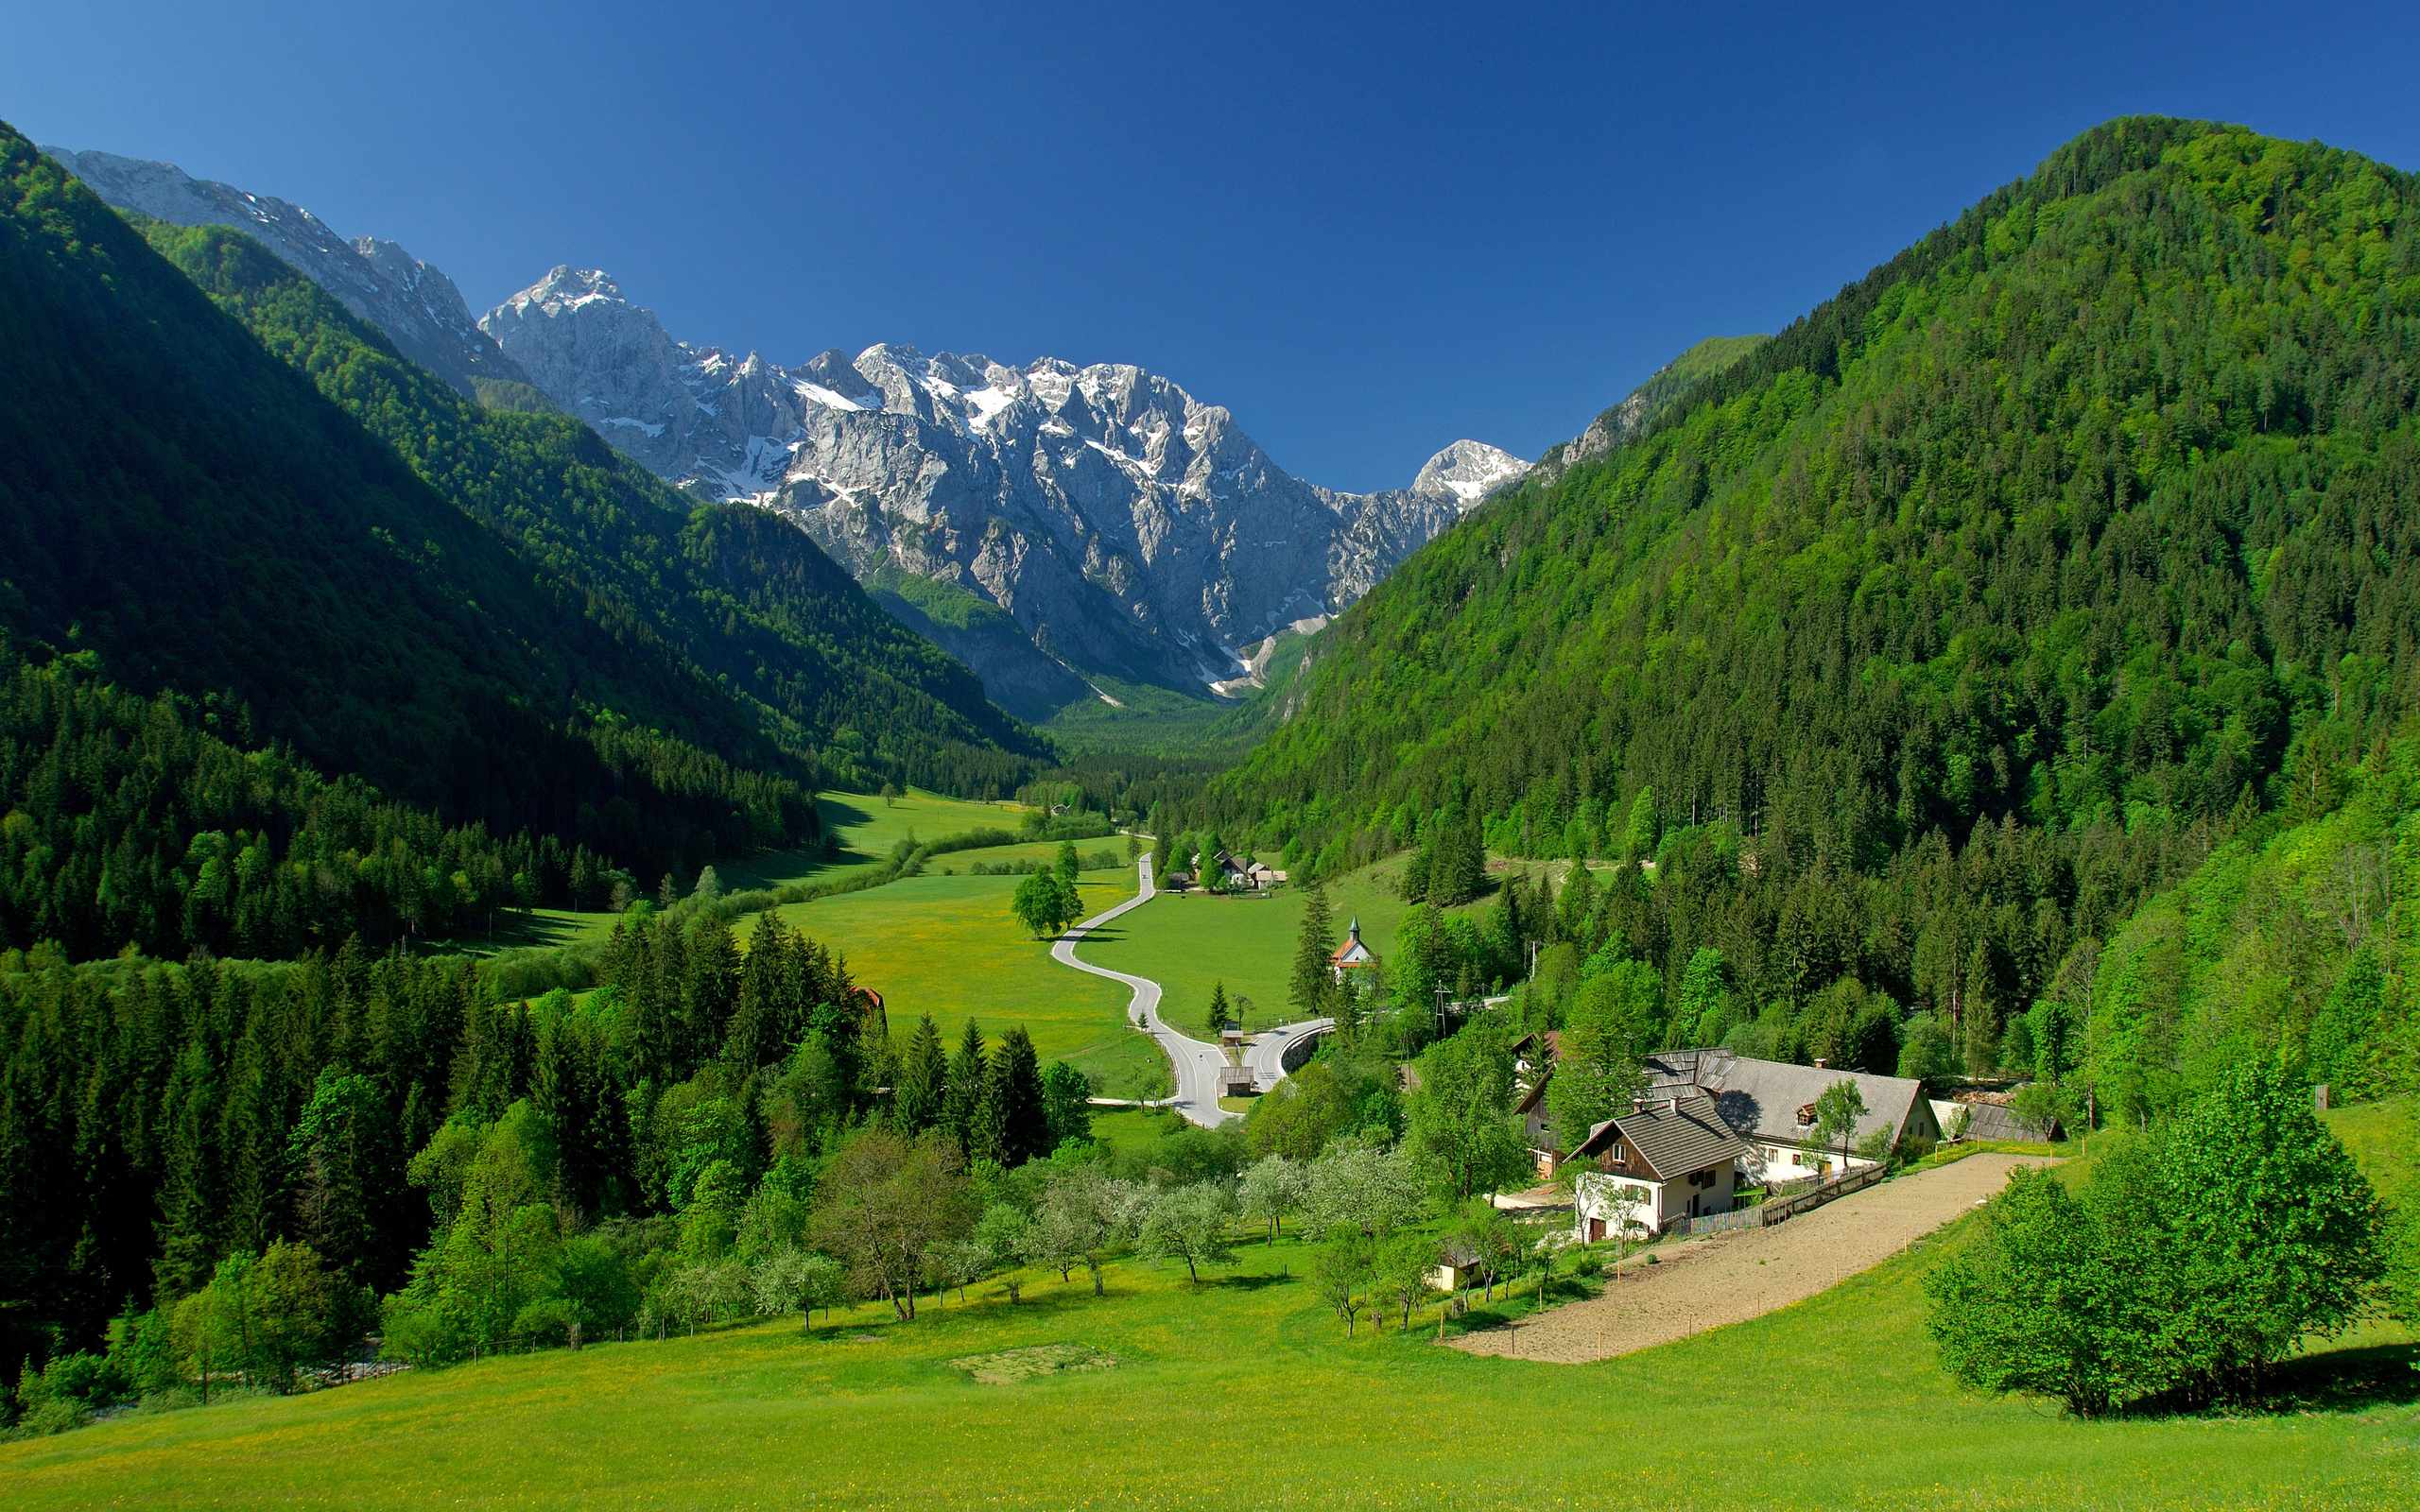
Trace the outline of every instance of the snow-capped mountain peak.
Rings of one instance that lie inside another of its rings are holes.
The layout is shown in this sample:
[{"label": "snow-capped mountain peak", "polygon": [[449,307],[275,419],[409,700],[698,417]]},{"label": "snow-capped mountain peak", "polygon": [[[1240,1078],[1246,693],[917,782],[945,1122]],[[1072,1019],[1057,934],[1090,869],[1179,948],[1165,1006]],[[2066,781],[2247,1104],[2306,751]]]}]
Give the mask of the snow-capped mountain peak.
[{"label": "snow-capped mountain peak", "polygon": [[1004,646],[886,598],[894,610],[970,662],[1003,704],[1030,716],[1102,693],[1095,679],[1218,688],[1251,673],[1246,651],[1284,627],[1337,612],[1523,463],[1479,442],[1458,441],[1429,460],[1413,488],[1362,495],[1314,488],[1279,469],[1219,406],[1202,404],[1175,383],[1130,364],[1078,365],[1047,355],[1017,367],[990,358],[878,342],[850,359],[835,349],[796,369],[679,343],[600,272],[558,268],[480,321],[542,390],[661,476],[780,510],[869,584],[901,571],[1006,610],[1025,639]]}]

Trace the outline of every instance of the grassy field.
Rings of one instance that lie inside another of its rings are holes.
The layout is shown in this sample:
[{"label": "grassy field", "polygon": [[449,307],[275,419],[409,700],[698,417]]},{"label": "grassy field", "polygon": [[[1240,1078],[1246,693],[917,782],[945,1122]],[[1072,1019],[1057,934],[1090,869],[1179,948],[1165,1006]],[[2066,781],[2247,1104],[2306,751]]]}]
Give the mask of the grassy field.
[{"label": "grassy field", "polygon": [[[1105,1096],[1159,1096],[1167,1083],[1164,1060],[1148,1039],[1132,1031],[1126,1020],[1129,991],[1115,983],[1073,971],[1051,960],[1047,943],[1029,939],[1009,912],[1018,878],[927,875],[780,908],[781,919],[845,955],[856,980],[881,992],[894,1038],[905,1039],[921,1014],[931,1013],[953,1050],[968,1018],[976,1018],[993,1045],[1011,1024],[1025,1024],[1044,1059],[1064,1058],[1103,1079]],[[1134,874],[1124,870],[1084,873],[1078,884],[1088,915],[1133,895]]]},{"label": "grassy field", "polygon": [[[970,802],[912,789],[889,805],[876,796],[826,793],[818,798],[819,815],[827,833],[838,835],[843,848],[838,859],[826,860],[820,850],[778,852],[715,863],[717,881],[725,892],[769,889],[794,883],[837,881],[878,867],[897,842],[912,833],[924,841],[987,828],[1015,831],[1026,810],[1012,802]],[[514,947],[601,944],[611,934],[616,914],[539,909],[493,932],[439,943],[443,947],[478,954]],[[964,857],[996,860],[1037,849],[1022,845],[965,852]],[[937,862],[963,870],[966,861],[953,854]],[[1124,846],[1123,838],[1084,843],[1085,847]]]},{"label": "grassy field", "polygon": [[[674,1340],[498,1359],[318,1393],[114,1422],[0,1450],[0,1494],[13,1512],[73,1507],[1033,1507],[1843,1508],[2382,1508],[2409,1506],[2420,1454],[2420,1381],[2408,1345],[2341,1351],[2311,1364],[2365,1382],[2256,1415],[2075,1422],[2035,1402],[1962,1394],[1941,1374],[1921,1326],[1921,1275],[1939,1248],[1926,1244],[1815,1298],[1764,1317],[1601,1365],[1572,1366],[1474,1356],[1435,1347],[1433,1327],[1351,1339],[1305,1281],[1312,1258],[1290,1239],[1239,1246],[1240,1263],[1197,1290],[1178,1269],[1115,1263],[1103,1299],[1050,1275],[1030,1278],[1022,1306],[978,1297],[903,1327],[867,1307],[803,1334],[795,1320]],[[1107,1352],[1115,1368],[979,1385],[956,1360],[1051,1345]]]},{"label": "grassy field", "polygon": [[[1078,953],[1087,962],[1156,979],[1164,986],[1163,1013],[1170,1023],[1189,1033],[1202,1033],[1214,983],[1223,982],[1231,1002],[1238,993],[1252,1000],[1246,1028],[1258,1030],[1296,1016],[1286,1001],[1306,895],[1291,886],[1268,896],[1217,897],[1200,893],[1162,894],[1082,944]],[[1325,887],[1340,942],[1353,918],[1359,918],[1365,942],[1384,959],[1392,954],[1394,930],[1409,909],[1392,889],[1400,862],[1350,872]]]}]

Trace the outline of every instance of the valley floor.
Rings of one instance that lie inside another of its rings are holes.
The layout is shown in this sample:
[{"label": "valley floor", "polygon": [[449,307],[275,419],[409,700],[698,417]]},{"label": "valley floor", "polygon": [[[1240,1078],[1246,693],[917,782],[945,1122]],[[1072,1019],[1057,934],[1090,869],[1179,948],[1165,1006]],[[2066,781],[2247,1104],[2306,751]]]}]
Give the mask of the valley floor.
[{"label": "valley floor", "polygon": [[[1924,1244],[1796,1306],[1657,1349],[1578,1367],[1477,1356],[1434,1345],[1435,1323],[1350,1339],[1306,1284],[1312,1254],[1291,1239],[1241,1247],[1238,1264],[1196,1289],[1180,1270],[1113,1264],[1105,1298],[1050,1275],[1030,1284],[1021,1306],[985,1299],[898,1325],[866,1307],[803,1333],[795,1320],[669,1340],[491,1360],[309,1395],[115,1421],[58,1437],[0,1447],[0,1498],[14,1511],[124,1504],[155,1507],[1221,1507],[1940,1508],[1945,1505],[2077,1508],[2387,1507],[2406,1504],[2420,1449],[2420,1385],[2406,1347],[2330,1358],[2381,1383],[2289,1412],[2078,1423],[2037,1404],[1964,1395],[1941,1375],[1921,1327],[1921,1275],[1939,1246]],[[955,1360],[1050,1344],[1092,1348],[1116,1358],[1112,1368],[980,1385]]]}]

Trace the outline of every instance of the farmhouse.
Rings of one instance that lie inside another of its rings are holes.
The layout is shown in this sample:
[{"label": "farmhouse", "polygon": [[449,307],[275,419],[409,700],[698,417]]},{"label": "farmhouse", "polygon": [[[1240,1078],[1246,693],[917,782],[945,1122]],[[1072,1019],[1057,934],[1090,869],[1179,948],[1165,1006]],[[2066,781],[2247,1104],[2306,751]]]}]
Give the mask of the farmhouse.
[{"label": "farmhouse", "polygon": [[[1649,1098],[1662,1100],[1703,1095],[1744,1143],[1743,1173],[1754,1182],[1785,1181],[1875,1163],[1855,1150],[1888,1129],[1890,1148],[1906,1139],[1939,1143],[1943,1128],[1918,1080],[1743,1057],[1720,1047],[1664,1051],[1645,1058]],[[1516,1083],[1536,1063],[1516,1107],[1543,1178],[1579,1152],[1564,1153],[1545,1096],[1553,1075],[1552,1059],[1537,1057],[1532,1036],[1515,1044]],[[1816,1125],[1814,1105],[1824,1090],[1844,1079],[1856,1085],[1865,1108],[1849,1137],[1846,1160],[1837,1143],[1825,1144]],[[1547,1040],[1559,1052],[1555,1035]]]},{"label": "farmhouse", "polygon": [[[1781,1181],[1876,1163],[1855,1151],[1887,1130],[1886,1150],[1910,1138],[1938,1143],[1942,1133],[1920,1080],[1742,1057],[1725,1049],[1665,1051],[1645,1059],[1651,1096],[1685,1095],[1690,1089],[1711,1096],[1725,1122],[1746,1141],[1750,1150],[1745,1172],[1758,1182]],[[1821,1138],[1813,1105],[1826,1089],[1845,1079],[1856,1086],[1865,1108],[1847,1139],[1848,1153]]]},{"label": "farmhouse", "polygon": [[1535,1157],[1540,1179],[1551,1177],[1556,1170],[1558,1146],[1546,1099],[1547,1087],[1551,1083],[1554,1064],[1561,1052],[1561,1032],[1554,1029],[1526,1035],[1513,1045],[1515,1091],[1519,1095],[1514,1111],[1522,1122],[1524,1136]]},{"label": "farmhouse", "polygon": [[1201,868],[1204,874],[1216,874],[1227,891],[1269,891],[1286,881],[1288,873],[1271,868],[1256,860],[1236,858],[1224,850],[1219,850],[1205,860]]},{"label": "farmhouse", "polygon": [[1672,1093],[1632,1113],[1597,1125],[1568,1159],[1587,1166],[1574,1181],[1576,1236],[1591,1242],[1620,1228],[1657,1232],[1670,1222],[1730,1211],[1734,1204],[1738,1168],[1752,1158],[1749,1145],[1722,1116],[1714,1098],[1694,1091]]},{"label": "farmhouse", "polygon": [[1351,920],[1346,940],[1331,954],[1331,968],[1337,983],[1364,982],[1377,965],[1377,958],[1362,941],[1358,921],[1357,917]]}]

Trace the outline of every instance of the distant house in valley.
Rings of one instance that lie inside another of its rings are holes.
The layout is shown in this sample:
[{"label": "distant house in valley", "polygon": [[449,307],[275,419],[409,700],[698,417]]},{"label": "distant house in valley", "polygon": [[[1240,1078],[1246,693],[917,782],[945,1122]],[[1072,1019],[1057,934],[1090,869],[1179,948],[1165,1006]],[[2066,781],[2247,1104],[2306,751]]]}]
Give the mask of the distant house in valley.
[{"label": "distant house in valley", "polygon": [[1273,869],[1255,860],[1238,859],[1220,849],[1204,865],[1204,871],[1217,871],[1228,891],[1259,891],[1271,889],[1287,881],[1287,873]]},{"label": "distant house in valley", "polygon": [[1332,953],[1330,966],[1338,983],[1365,983],[1378,964],[1377,958],[1362,940],[1358,921],[1357,917],[1351,920],[1346,940]]},{"label": "distant house in valley", "polygon": [[1739,1171],[1752,1158],[1751,1147],[1720,1113],[1716,1099],[1695,1089],[1676,1090],[1634,1111],[1597,1125],[1565,1160],[1585,1167],[1574,1180],[1575,1236],[1592,1243],[1619,1228],[1652,1234],[1672,1222],[1731,1211]]}]

